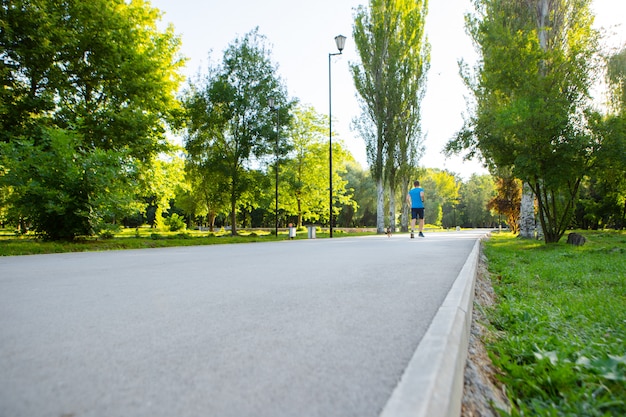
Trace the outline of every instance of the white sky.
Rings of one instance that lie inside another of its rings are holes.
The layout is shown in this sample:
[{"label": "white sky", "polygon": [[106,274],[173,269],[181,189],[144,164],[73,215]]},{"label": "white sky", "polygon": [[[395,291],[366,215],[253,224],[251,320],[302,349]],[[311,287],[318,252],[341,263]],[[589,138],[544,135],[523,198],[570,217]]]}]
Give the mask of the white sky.
[{"label": "white sky", "polygon": [[[360,114],[348,65],[359,61],[351,38],[354,10],[360,4],[368,4],[368,0],[321,0],[309,1],[279,0],[151,0],[152,5],[164,12],[163,23],[173,23],[176,33],[182,37],[182,54],[189,59],[185,73],[190,77],[206,69],[209,53],[213,62],[220,62],[225,48],[236,38],[244,35],[257,26],[272,46],[271,60],[278,65],[278,74],[284,81],[290,96],[314,107],[318,113],[328,114],[328,54],[337,52],[333,38],[340,33],[348,37],[342,56],[334,57],[332,65],[332,102],[333,130],[363,167],[367,167],[364,142],[350,128],[351,120]],[[427,22],[427,32],[431,46],[431,64],[426,93],[422,106],[422,128],[426,135],[426,153],[420,162],[421,166],[448,169],[467,179],[473,173],[487,173],[478,161],[464,161],[459,156],[446,159],[442,152],[444,145],[462,126],[467,92],[458,74],[457,60],[463,59],[471,63],[475,58],[474,48],[465,33],[463,15],[472,8],[470,0],[430,0]],[[613,44],[626,42],[626,0],[592,0],[597,14],[596,26],[610,28]]]}]

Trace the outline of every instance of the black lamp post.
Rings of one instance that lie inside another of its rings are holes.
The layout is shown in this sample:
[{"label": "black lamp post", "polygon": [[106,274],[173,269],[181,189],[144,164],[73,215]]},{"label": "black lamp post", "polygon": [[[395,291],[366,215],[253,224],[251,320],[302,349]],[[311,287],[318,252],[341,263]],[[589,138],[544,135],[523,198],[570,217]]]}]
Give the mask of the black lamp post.
[{"label": "black lamp post", "polygon": [[329,198],[329,210],[330,238],[333,238],[333,184],[332,177],[333,173],[332,164],[332,101],[331,97],[332,93],[331,82],[331,57],[333,56],[342,54],[345,45],[346,37],[342,35],[339,35],[335,37],[336,46],[339,51],[338,53],[329,53]]},{"label": "black lamp post", "polygon": [[278,171],[279,167],[279,157],[278,153],[279,141],[279,112],[274,99],[271,96],[268,100],[268,103],[271,109],[276,111],[277,124],[276,127],[276,138],[275,155],[276,159],[275,164],[275,234],[278,238],[278,206],[279,196],[278,187],[279,175]]}]

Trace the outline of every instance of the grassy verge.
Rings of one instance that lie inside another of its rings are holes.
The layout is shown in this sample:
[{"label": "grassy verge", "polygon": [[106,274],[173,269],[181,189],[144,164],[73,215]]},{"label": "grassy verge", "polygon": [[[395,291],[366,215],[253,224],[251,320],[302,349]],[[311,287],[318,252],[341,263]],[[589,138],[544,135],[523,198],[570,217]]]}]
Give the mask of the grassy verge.
[{"label": "grassy verge", "polygon": [[582,232],[588,243],[580,248],[563,243],[548,245],[539,242],[518,240],[510,234],[494,234],[484,247],[494,288],[498,296],[498,304],[488,315],[496,337],[487,346],[494,363],[502,372],[501,378],[506,386],[513,409],[512,416],[626,416],[626,232]]},{"label": "grassy verge", "polygon": [[[289,236],[287,230],[279,230],[278,238],[269,230],[240,230],[237,236],[231,236],[229,231],[224,230],[213,232],[186,231],[180,232],[164,232],[144,227],[137,229],[124,229],[110,238],[88,238],[80,239],[70,242],[49,242],[38,239],[33,235],[16,236],[13,231],[6,229],[0,229],[0,256],[93,251],[136,249],[168,247],[260,242],[289,240]],[[365,235],[370,235],[374,233],[361,231],[354,229],[348,233],[341,230],[334,230],[334,237]],[[308,230],[298,230],[295,239],[308,239]],[[328,238],[328,231],[317,230],[316,238]]]}]

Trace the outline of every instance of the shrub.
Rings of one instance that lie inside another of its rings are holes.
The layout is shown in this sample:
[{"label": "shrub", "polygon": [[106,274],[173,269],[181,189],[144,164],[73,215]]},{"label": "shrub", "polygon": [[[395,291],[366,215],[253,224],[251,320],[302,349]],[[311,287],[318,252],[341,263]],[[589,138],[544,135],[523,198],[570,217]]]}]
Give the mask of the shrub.
[{"label": "shrub", "polygon": [[175,213],[174,213],[169,217],[164,219],[164,221],[165,225],[169,227],[169,230],[173,232],[175,231],[184,230],[186,229],[186,225],[183,217],[182,217]]},{"label": "shrub", "polygon": [[99,223],[111,213],[120,213],[129,201],[125,178],[121,174],[120,161],[125,161],[125,155],[121,152],[98,150],[84,152],[84,147],[80,146],[80,138],[76,134],[58,129],[44,130],[37,140],[16,141],[5,146],[0,145],[1,165],[7,164],[8,172],[0,177],[1,186],[13,187],[10,203],[14,210],[27,219],[35,233],[47,240],[63,240],[70,241],[79,236],[90,236],[97,232]]}]

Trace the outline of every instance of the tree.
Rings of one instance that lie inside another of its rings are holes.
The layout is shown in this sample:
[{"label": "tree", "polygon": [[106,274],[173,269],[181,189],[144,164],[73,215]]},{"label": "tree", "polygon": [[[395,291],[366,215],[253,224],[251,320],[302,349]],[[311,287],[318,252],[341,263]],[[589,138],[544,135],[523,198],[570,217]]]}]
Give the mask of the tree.
[{"label": "tree", "polygon": [[347,171],[345,177],[347,184],[347,188],[353,192],[354,205],[344,206],[338,220],[338,224],[344,227],[362,227],[376,225],[376,185],[372,179],[368,171],[366,171],[357,163],[348,163],[346,166]]},{"label": "tree", "polygon": [[398,178],[407,185],[410,168],[417,163],[420,135],[420,104],[423,93],[425,76],[429,63],[429,46],[425,38],[424,25],[427,9],[427,0],[371,0],[367,10],[363,5],[357,9],[353,33],[361,63],[352,65],[351,69],[356,88],[359,94],[362,114],[355,122],[361,136],[365,140],[370,171],[377,184],[377,233],[384,233],[384,192],[385,182],[389,186],[390,226],[395,228],[395,190],[398,184]]},{"label": "tree", "polygon": [[[283,177],[281,192],[281,204],[287,212],[297,216],[296,226],[301,227],[304,221],[314,222],[323,221],[329,221],[328,193],[327,186],[329,182],[328,175],[328,148],[326,135],[328,123],[327,117],[318,114],[311,106],[297,106],[293,114],[293,121],[288,133],[292,141],[293,148],[284,162]],[[351,206],[355,204],[346,188],[346,180],[341,177],[346,170],[346,166],[352,158],[342,145],[341,141],[335,140],[333,144],[333,197],[339,205],[333,205],[333,213],[335,217],[340,211],[342,206]]]},{"label": "tree", "polygon": [[293,149],[284,165],[283,173],[284,181],[282,181],[283,187],[280,194],[284,196],[281,200],[287,211],[297,216],[296,226],[301,228],[305,219],[312,222],[318,221],[322,213],[328,213],[327,185],[328,181],[327,163],[328,152],[325,148],[327,128],[328,124],[327,119],[320,115],[310,106],[299,106],[294,109],[292,124],[288,132],[293,144]]},{"label": "tree", "polygon": [[7,100],[3,103],[6,113],[2,120],[5,141],[28,132],[35,133],[29,126],[41,124],[46,119],[62,128],[79,132],[86,147],[117,150],[128,149],[137,158],[148,159],[164,147],[164,123],[178,107],[174,95],[181,78],[177,71],[183,62],[177,55],[180,41],[169,27],[163,34],[155,29],[160,13],[144,1],[98,0],[87,2],[72,0],[62,2],[43,0],[36,4],[21,0],[13,0],[2,6],[2,20],[5,25],[0,41],[3,48],[3,84],[8,87]]},{"label": "tree", "polygon": [[606,117],[601,126],[601,135],[603,139],[599,150],[596,156],[596,161],[593,172],[599,186],[596,190],[603,190],[603,204],[607,204],[607,219],[604,225],[622,229],[626,226],[626,178],[624,174],[626,170],[626,110],[622,110],[620,114]]},{"label": "tree", "polygon": [[228,181],[223,175],[223,171],[215,168],[218,162],[210,158],[197,160],[193,158],[188,157],[185,164],[186,178],[189,184],[189,190],[185,190],[182,196],[186,203],[183,206],[187,212],[206,217],[206,223],[211,231],[214,231],[215,221],[219,214],[228,214]]},{"label": "tree", "polygon": [[482,175],[472,174],[469,180],[461,185],[460,189],[461,211],[462,222],[465,227],[492,227],[497,220],[490,212],[488,208],[488,204],[495,194],[495,189],[493,179],[491,175]]},{"label": "tree", "polygon": [[597,139],[589,132],[589,88],[591,84],[592,63],[597,47],[597,35],[591,28],[592,18],[589,7],[590,0],[480,0],[476,2],[478,16],[468,16],[468,30],[483,55],[473,78],[464,68],[465,80],[473,92],[477,103],[474,113],[453,141],[449,143],[448,150],[470,149],[470,153],[480,152],[492,168],[511,169],[514,175],[528,184],[536,198],[540,221],[546,243],[558,242],[570,224],[579,187],[583,176],[590,170]]},{"label": "tree", "polygon": [[152,226],[159,230],[164,230],[164,217],[170,206],[170,202],[175,198],[177,190],[184,184],[184,160],[177,155],[173,155],[168,158],[159,158],[152,162],[149,170],[143,170],[143,174],[141,178],[142,192],[155,208],[155,218]]},{"label": "tree", "polygon": [[626,179],[620,172],[626,172],[626,47],[610,56],[608,60],[607,77],[611,90],[614,105],[615,113],[607,116],[603,126],[604,132],[602,136],[604,140],[600,149],[601,155],[598,159],[602,161],[599,167],[601,171],[599,177],[603,179],[606,189],[610,190],[607,194],[608,198],[614,201],[614,209],[612,214],[614,227],[623,229],[626,225]]},{"label": "tree", "polygon": [[[178,108],[175,93],[181,78],[178,71],[183,61],[177,56],[180,43],[172,28],[160,33],[155,27],[160,13],[141,0],[52,1],[3,0],[0,9],[0,46],[2,89],[0,96],[0,139],[3,143],[1,164],[5,172],[12,174],[0,177],[0,185],[13,189],[12,210],[20,217],[27,216],[40,233],[50,238],[71,238],[76,235],[93,233],[104,218],[112,202],[107,187],[92,187],[89,170],[117,169],[116,175],[105,175],[113,189],[119,185],[128,186],[137,173],[140,161],[145,167],[161,151],[169,147],[164,134],[167,122],[172,122]],[[62,191],[62,200],[42,190],[38,197],[50,199],[33,206],[23,197],[34,192],[30,187],[37,177],[52,180],[58,166],[67,166],[67,175],[59,175],[50,186]],[[75,213],[73,222],[60,222],[65,231],[50,221],[50,207],[57,213]],[[50,167],[38,165],[41,161],[50,162]],[[72,206],[81,200],[80,209]]]},{"label": "tree", "polygon": [[606,59],[606,80],[609,87],[609,103],[614,114],[622,114],[626,112],[626,48],[623,49],[614,53],[609,55]]},{"label": "tree", "polygon": [[453,175],[446,171],[438,169],[428,168],[422,176],[421,184],[425,191],[426,204],[425,217],[425,223],[440,226],[442,225],[443,211],[443,207],[448,203],[456,202],[459,196],[459,190],[460,184]]},{"label": "tree", "polygon": [[577,205],[574,220],[574,227],[582,229],[591,229],[595,230],[605,228],[623,229],[626,224],[626,179],[619,175],[614,174],[607,177],[591,177],[584,180],[581,186],[581,195]]},{"label": "tree", "polygon": [[[244,190],[238,202],[238,222],[244,227],[251,227],[260,226],[263,222],[259,222],[255,214],[259,212],[267,213],[275,211],[275,190],[274,183],[275,176],[264,170],[260,169],[249,169],[243,173],[242,180],[245,184]],[[266,221],[265,224],[269,223],[274,224],[276,218],[273,214],[270,221]],[[281,211],[279,209],[279,221]]]},{"label": "tree", "polygon": [[342,141],[338,140],[333,143],[333,157],[334,161],[333,165],[334,169],[333,176],[333,180],[334,198],[337,204],[333,206],[333,217],[337,218],[342,211],[357,211],[358,205],[354,198],[354,188],[348,188],[348,180],[347,174],[350,167],[355,165],[356,161],[351,154],[345,147]]},{"label": "tree", "polygon": [[594,228],[605,227],[624,228],[626,224],[626,178],[623,174],[626,170],[626,47],[619,51],[608,55],[606,59],[606,80],[609,88],[608,113],[604,116],[597,115],[593,120],[592,127],[596,137],[601,138],[600,145],[594,157],[594,165],[589,178],[583,182],[582,198],[578,205],[575,219],[577,227],[586,228]]},{"label": "tree", "polygon": [[274,129],[276,125],[268,99],[273,97],[281,129],[290,124],[289,109],[294,104],[288,101],[285,89],[276,74],[276,67],[271,61],[265,37],[258,33],[258,28],[232,42],[225,51],[221,65],[209,68],[206,78],[197,81],[196,85],[191,85],[184,102],[189,116],[185,141],[188,155],[198,165],[218,171],[227,180],[229,197],[232,234],[237,235],[237,210],[240,199],[250,184],[246,176],[253,159],[261,159],[273,153],[284,156],[288,149],[285,135],[280,135],[282,141],[277,150],[274,144],[276,136]]},{"label": "tree", "polygon": [[521,190],[522,186],[519,180],[511,176],[502,176],[496,179],[496,196],[491,199],[487,205],[487,209],[491,210],[501,215],[504,215],[511,231],[515,234],[519,232],[519,225],[518,220],[520,216],[521,198],[522,194]]}]

